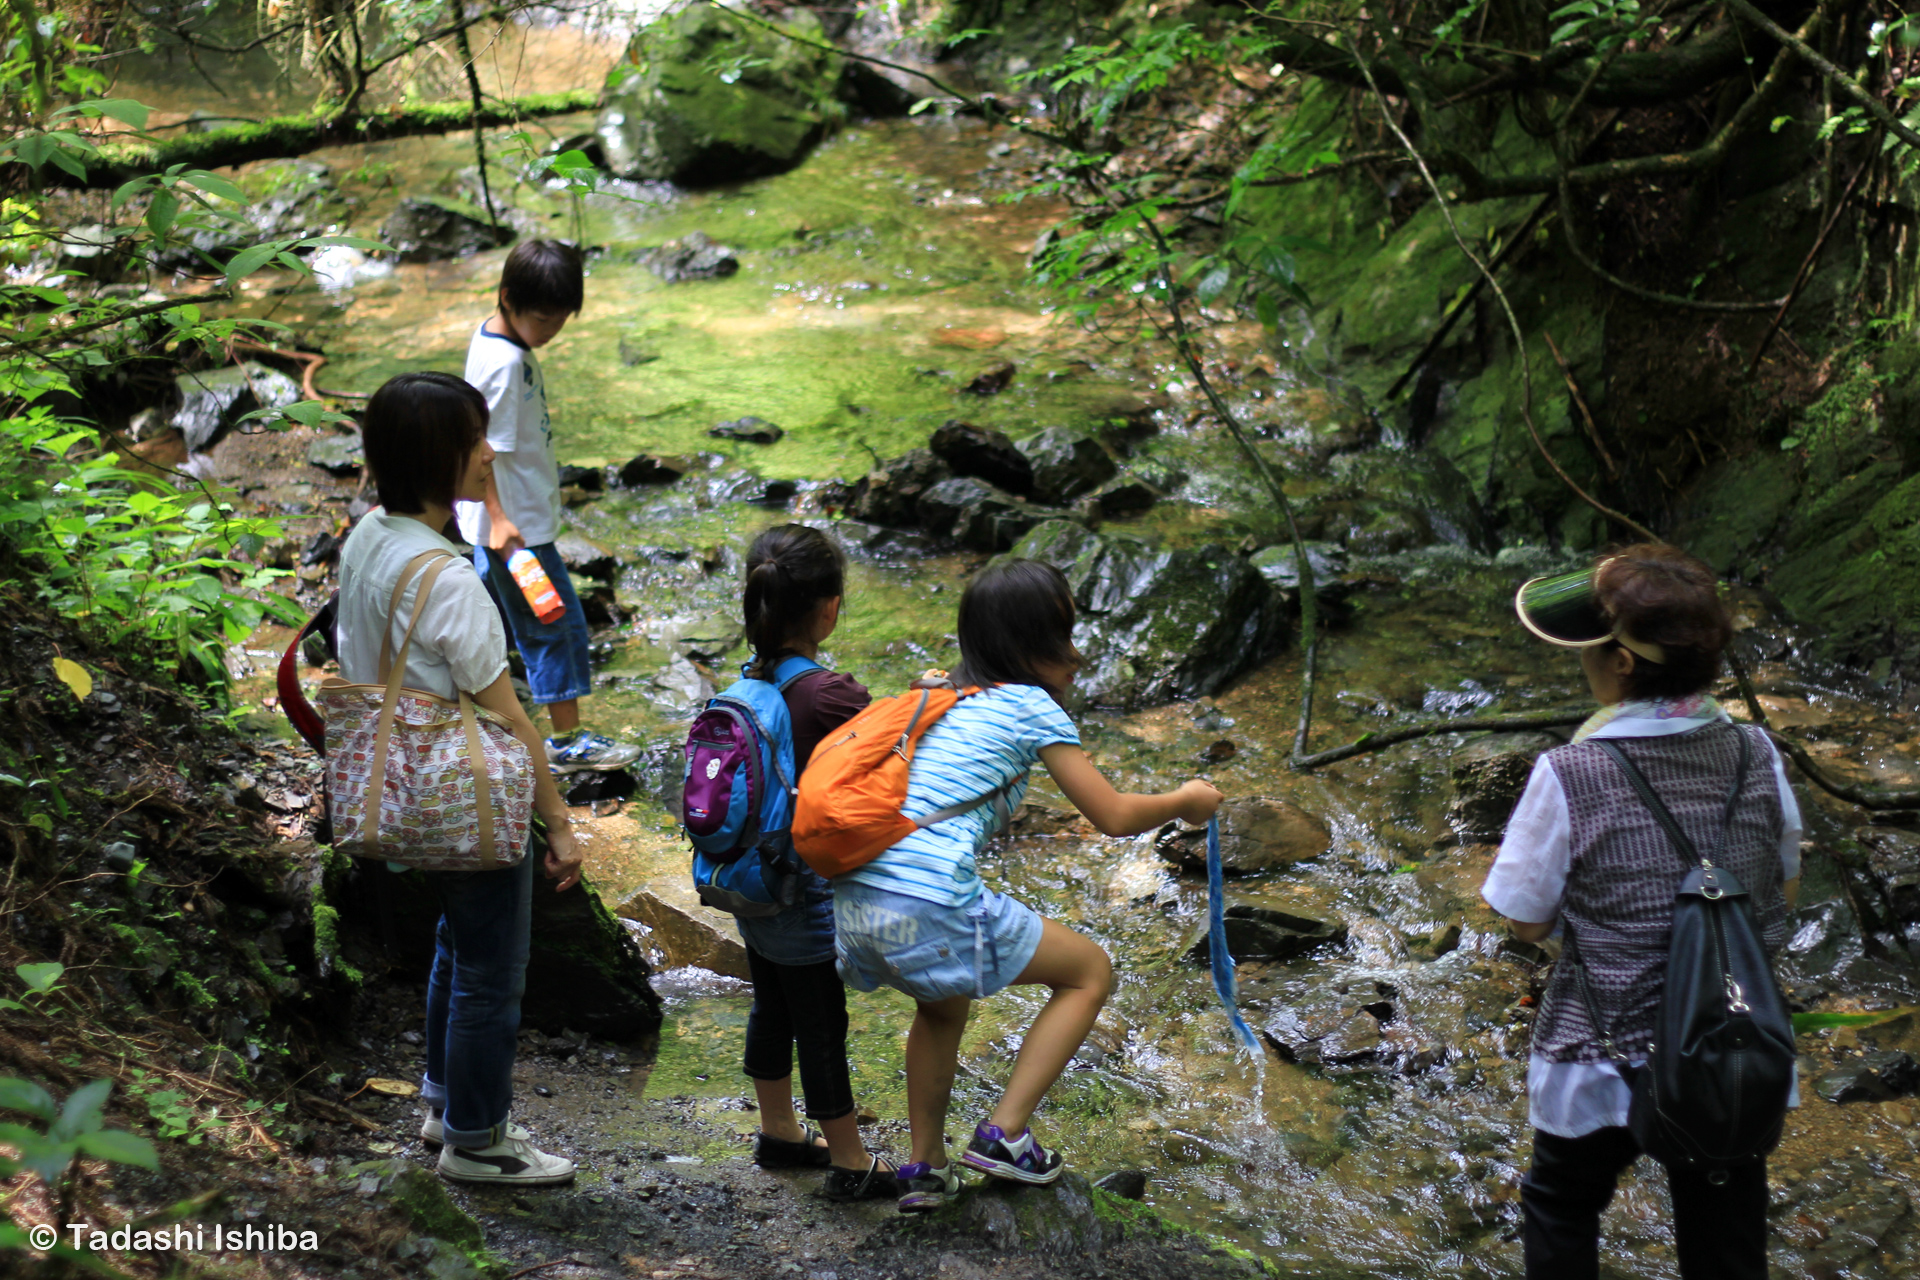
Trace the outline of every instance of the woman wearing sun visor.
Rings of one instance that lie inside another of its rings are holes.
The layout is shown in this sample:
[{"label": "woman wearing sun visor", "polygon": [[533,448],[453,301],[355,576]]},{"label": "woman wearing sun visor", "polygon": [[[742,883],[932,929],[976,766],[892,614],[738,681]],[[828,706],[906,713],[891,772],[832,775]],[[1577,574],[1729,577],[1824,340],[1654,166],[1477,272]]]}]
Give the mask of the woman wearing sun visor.
[{"label": "woman wearing sun visor", "polygon": [[[1536,637],[1576,651],[1598,708],[1569,742],[1538,759],[1482,892],[1523,941],[1536,942],[1561,929],[1567,938],[1533,1027],[1528,1084],[1534,1158],[1522,1186],[1526,1275],[1578,1280],[1597,1276],[1599,1220],[1624,1170],[1643,1152],[1628,1126],[1631,1078],[1646,1065],[1666,977],[1677,882],[1685,871],[1667,834],[1611,751],[1617,747],[1643,776],[1686,836],[1745,885],[1767,954],[1783,946],[1799,870],[1800,814],[1777,754],[1763,732],[1735,726],[1710,694],[1732,629],[1710,568],[1674,547],[1641,543],[1599,560],[1591,570],[1528,581],[1515,600],[1520,620]],[[1680,1273],[1687,1280],[1716,1277],[1766,1280],[1767,1189],[1764,1158],[1726,1170],[1668,1169]]]}]

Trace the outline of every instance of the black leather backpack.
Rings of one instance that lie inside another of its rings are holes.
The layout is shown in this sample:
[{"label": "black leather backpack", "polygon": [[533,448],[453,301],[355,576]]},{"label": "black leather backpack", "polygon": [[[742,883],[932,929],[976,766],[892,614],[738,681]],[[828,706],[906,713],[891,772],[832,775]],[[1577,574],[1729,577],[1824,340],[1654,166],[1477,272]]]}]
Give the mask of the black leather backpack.
[{"label": "black leather backpack", "polygon": [[1667,969],[1647,1064],[1635,1072],[1616,1048],[1598,1012],[1583,967],[1576,970],[1581,995],[1603,1045],[1632,1083],[1629,1128],[1642,1150],[1668,1166],[1712,1170],[1765,1157],[1779,1143],[1795,1068],[1794,1033],[1745,889],[1731,872],[1710,860],[1724,843],[1751,764],[1752,746],[1747,731],[1741,729],[1739,766],[1726,805],[1720,839],[1707,856],[1698,852],[1644,776],[1616,741],[1599,739],[1668,836],[1688,870],[1676,894]]}]

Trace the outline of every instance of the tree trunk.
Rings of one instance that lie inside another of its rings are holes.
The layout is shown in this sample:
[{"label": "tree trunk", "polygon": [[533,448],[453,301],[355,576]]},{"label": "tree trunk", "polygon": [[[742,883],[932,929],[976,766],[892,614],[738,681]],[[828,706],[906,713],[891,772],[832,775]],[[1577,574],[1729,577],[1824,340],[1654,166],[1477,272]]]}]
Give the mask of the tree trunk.
[{"label": "tree trunk", "polygon": [[492,104],[479,111],[468,101],[437,102],[336,116],[317,114],[283,117],[179,137],[154,144],[107,147],[88,167],[84,181],[50,165],[40,175],[46,185],[111,189],[132,178],[180,164],[205,169],[232,166],[260,160],[303,155],[322,148],[513,123],[530,118],[589,110],[597,104],[598,89],[583,89],[564,93],[529,95]]}]

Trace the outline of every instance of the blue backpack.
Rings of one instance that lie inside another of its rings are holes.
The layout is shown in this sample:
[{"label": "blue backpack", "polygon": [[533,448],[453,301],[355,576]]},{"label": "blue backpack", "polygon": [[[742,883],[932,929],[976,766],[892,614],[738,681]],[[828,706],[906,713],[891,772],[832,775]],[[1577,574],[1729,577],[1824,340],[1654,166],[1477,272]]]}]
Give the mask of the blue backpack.
[{"label": "blue backpack", "polygon": [[696,890],[704,905],[744,918],[773,916],[798,902],[804,868],[792,848],[790,833],[799,772],[794,757],[791,718],[782,691],[795,680],[821,666],[807,658],[791,654],[776,665],[771,681],[745,676],[712,699],[695,719],[687,737],[682,822],[693,848],[692,873]]}]

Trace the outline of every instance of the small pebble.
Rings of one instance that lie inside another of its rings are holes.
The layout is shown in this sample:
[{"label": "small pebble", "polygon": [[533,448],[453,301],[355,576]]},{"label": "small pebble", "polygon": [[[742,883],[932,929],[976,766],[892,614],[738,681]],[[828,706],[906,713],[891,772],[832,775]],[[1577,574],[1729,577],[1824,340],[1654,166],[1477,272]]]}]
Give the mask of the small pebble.
[{"label": "small pebble", "polygon": [[535,1085],[535,1092],[538,1096],[549,1098],[554,1096],[553,1090],[547,1086],[541,1085]]}]

